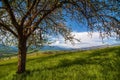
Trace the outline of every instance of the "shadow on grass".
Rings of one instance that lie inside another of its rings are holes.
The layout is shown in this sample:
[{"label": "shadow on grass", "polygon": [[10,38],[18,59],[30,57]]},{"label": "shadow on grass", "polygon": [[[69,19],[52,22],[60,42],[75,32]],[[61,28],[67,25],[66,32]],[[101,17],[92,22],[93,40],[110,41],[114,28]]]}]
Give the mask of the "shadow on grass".
[{"label": "shadow on grass", "polygon": [[[41,64],[41,62],[49,59],[56,58],[61,56],[65,56],[73,54],[76,54],[74,52],[70,52],[66,51],[58,52],[57,54],[57,50],[55,53],[47,55],[47,56],[40,57],[32,59],[27,60],[27,62],[34,60],[37,62],[40,62]],[[48,54],[48,53],[47,52],[47,54]]]},{"label": "shadow on grass", "polygon": [[[32,70],[27,71],[21,75],[15,75],[13,76],[13,80],[26,80],[27,77],[32,75],[37,72],[40,76],[42,74],[41,72],[45,70],[55,70],[60,68],[64,68],[76,65],[82,66],[87,65],[99,65],[103,67],[103,73],[101,70],[101,73],[106,74],[107,74],[107,72],[111,70],[111,71],[116,70],[119,75],[120,73],[120,50],[115,48],[116,49],[112,48],[110,48],[108,49],[104,50],[100,49],[102,50],[93,51],[92,55],[91,53],[86,59],[86,57],[84,58],[76,58],[72,60],[70,59],[66,59],[68,58],[60,60],[58,65],[57,66],[47,67],[43,69],[40,68]],[[115,51],[115,54],[117,54],[119,58],[119,60],[116,60],[112,65],[110,61],[112,61],[112,59],[108,57],[101,58],[100,56],[105,56],[106,54],[107,56],[107,52],[113,52],[111,51]],[[56,54],[56,55],[44,57],[40,59],[37,59],[37,61],[41,61],[39,62],[46,60],[50,58],[52,58],[65,55],[66,56],[70,54]],[[99,57],[96,58],[95,56],[99,56]],[[118,66],[115,66],[116,64]],[[119,77],[119,76],[120,75],[116,76]],[[113,64],[114,66],[112,66]]]},{"label": "shadow on grass", "polygon": [[29,71],[27,71],[21,74],[14,74],[12,80],[27,80],[27,76],[29,76],[31,72]]},{"label": "shadow on grass", "polygon": [[10,63],[0,64],[0,66],[8,66],[17,65],[17,62],[12,62]]},{"label": "shadow on grass", "polygon": [[115,53],[118,54],[116,55],[120,57],[120,48],[115,51]]},{"label": "shadow on grass", "polygon": [[108,55],[108,52],[114,52],[114,51],[119,49],[115,48],[114,48],[110,47],[112,48],[101,49],[97,50],[99,49],[93,51],[92,54],[88,55],[92,57],[95,56],[103,56]]}]

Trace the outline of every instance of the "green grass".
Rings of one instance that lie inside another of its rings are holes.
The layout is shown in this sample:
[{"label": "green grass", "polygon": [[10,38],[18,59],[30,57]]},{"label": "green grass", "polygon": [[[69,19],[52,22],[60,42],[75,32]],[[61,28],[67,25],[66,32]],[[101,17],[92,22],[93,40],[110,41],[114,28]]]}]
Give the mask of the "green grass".
[{"label": "green grass", "polygon": [[8,60],[1,60],[0,63],[0,80],[120,80],[120,46],[115,47],[107,48],[103,49],[99,49],[84,51],[78,51],[72,52],[64,51],[58,52],[58,51],[51,53],[53,54],[47,54],[50,52],[48,52],[44,54],[39,53],[39,52],[31,54],[28,54],[27,61],[27,70],[24,74],[20,75],[18,75],[16,74],[17,64],[17,60],[16,58],[12,58]]}]

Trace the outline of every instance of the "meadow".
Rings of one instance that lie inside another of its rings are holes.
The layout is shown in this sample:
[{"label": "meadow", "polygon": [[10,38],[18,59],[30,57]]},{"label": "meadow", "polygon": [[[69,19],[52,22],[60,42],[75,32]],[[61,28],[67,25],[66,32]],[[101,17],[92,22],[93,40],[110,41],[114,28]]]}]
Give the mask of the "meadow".
[{"label": "meadow", "polygon": [[17,57],[15,56],[11,58],[6,60],[4,59],[0,59],[0,80],[120,80],[120,46],[115,46],[117,47],[111,47],[100,49],[89,50],[75,51],[57,51],[39,52],[35,52],[27,55],[27,63],[26,67],[27,71],[24,73],[20,75],[16,74],[17,66]]}]

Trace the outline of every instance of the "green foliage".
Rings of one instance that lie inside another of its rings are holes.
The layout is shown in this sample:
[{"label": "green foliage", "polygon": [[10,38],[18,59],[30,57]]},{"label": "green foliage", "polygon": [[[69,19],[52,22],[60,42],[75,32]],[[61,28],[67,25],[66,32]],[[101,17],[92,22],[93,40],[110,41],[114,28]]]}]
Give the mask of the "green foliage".
[{"label": "green foliage", "polygon": [[27,63],[27,71],[24,73],[20,75],[16,74],[16,69],[17,59],[3,60],[0,61],[0,80],[119,80],[120,72],[120,46],[116,47],[113,47],[109,48],[92,50],[82,51],[74,51],[76,52],[70,51],[64,51],[58,52],[58,51],[48,54],[48,51],[47,54],[42,54],[39,52],[31,54],[28,54]]}]

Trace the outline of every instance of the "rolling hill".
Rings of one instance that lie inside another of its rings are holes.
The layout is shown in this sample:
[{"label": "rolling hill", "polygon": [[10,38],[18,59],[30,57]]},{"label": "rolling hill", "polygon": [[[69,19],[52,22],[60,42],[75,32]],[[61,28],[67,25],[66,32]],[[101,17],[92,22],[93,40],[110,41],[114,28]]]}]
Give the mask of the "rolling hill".
[{"label": "rolling hill", "polygon": [[27,55],[27,64],[26,66],[27,70],[24,74],[18,75],[16,74],[17,64],[17,58],[15,57],[12,58],[7,60],[0,60],[0,80],[119,80],[120,72],[120,46],[115,46],[117,47],[112,47],[99,49],[80,51],[60,51],[54,52],[54,51],[50,54],[43,53],[39,52],[30,54]]}]

